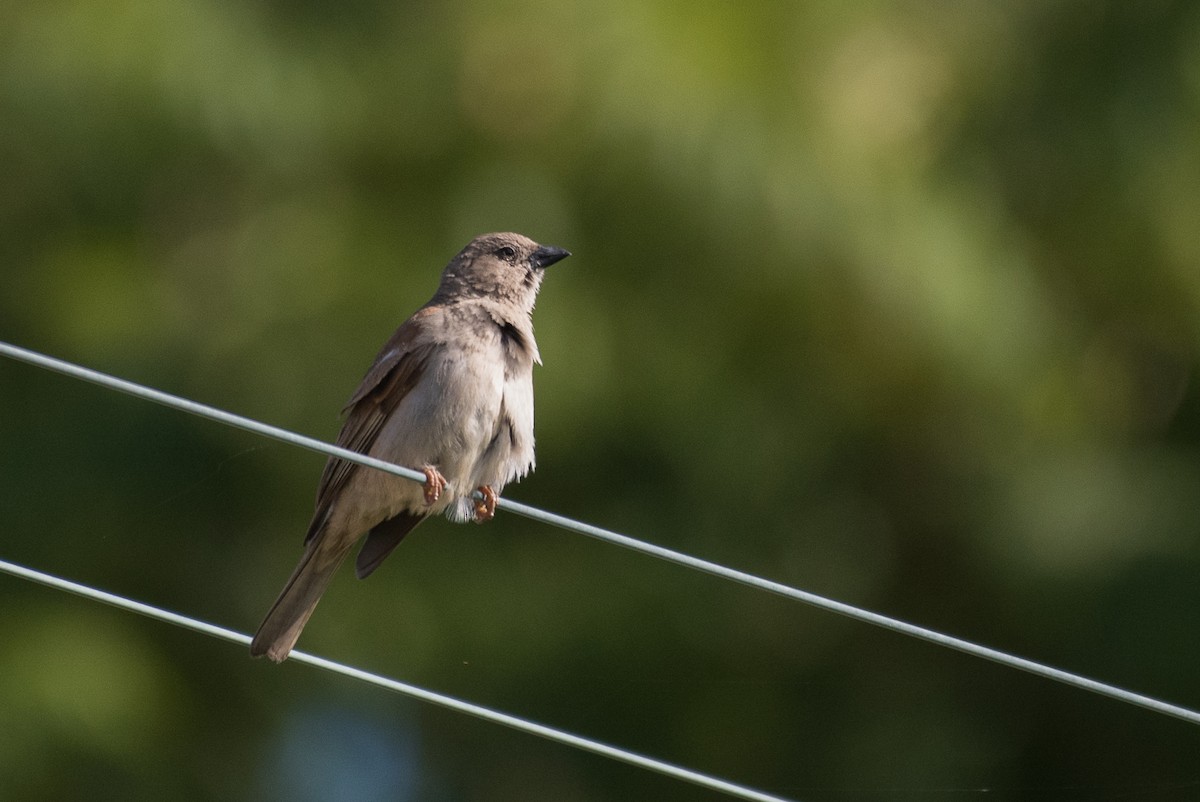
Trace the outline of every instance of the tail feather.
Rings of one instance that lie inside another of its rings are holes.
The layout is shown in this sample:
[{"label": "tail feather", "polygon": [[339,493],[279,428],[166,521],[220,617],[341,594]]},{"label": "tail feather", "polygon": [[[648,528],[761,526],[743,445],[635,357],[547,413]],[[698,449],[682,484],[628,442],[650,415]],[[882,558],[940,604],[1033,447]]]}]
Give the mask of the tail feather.
[{"label": "tail feather", "polygon": [[345,545],[333,544],[327,532],[311,540],[302,558],[260,626],[251,643],[250,652],[253,657],[265,656],[277,663],[285,660],[297,641],[303,629],[337,570],[353,545],[353,541]]}]

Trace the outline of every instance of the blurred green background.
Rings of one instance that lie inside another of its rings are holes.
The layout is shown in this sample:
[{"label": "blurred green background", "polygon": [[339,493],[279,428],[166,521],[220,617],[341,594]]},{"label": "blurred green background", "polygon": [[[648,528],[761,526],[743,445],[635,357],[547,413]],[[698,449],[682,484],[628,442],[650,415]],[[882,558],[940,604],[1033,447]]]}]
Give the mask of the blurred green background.
[{"label": "blurred green background", "polygon": [[[475,233],[513,229],[576,254],[549,273],[535,318],[545,364],[537,373],[539,469],[509,497],[1195,708],[1200,706],[1200,398],[1194,375],[1200,343],[1200,5],[1193,3],[504,2],[49,2],[0,5],[0,338],[330,441],[339,410],[389,332],[433,292],[441,266]],[[810,800],[1198,798],[1200,734],[1194,727],[504,514],[486,528],[428,522],[366,583],[341,574],[300,641],[303,649],[791,797]],[[243,649],[0,576],[0,799],[710,800],[718,795],[303,667],[251,661]],[[0,359],[0,557],[247,632],[255,627],[298,558],[322,457]]]}]

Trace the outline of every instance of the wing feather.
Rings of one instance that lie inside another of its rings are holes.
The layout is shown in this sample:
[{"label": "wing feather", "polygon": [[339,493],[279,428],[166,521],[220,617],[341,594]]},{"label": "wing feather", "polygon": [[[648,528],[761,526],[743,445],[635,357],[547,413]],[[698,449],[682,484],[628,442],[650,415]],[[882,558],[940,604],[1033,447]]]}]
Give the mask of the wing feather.
[{"label": "wing feather", "polygon": [[[400,326],[384,346],[364,378],[343,410],[347,416],[336,442],[337,446],[367,454],[387,419],[404,398],[419,382],[435,345],[428,337],[422,337],[428,326],[427,317],[439,311],[439,307],[425,307]],[[334,502],[354,471],[362,466],[331,456],[326,464],[318,485],[316,509],[305,539],[306,544],[320,532]]]}]

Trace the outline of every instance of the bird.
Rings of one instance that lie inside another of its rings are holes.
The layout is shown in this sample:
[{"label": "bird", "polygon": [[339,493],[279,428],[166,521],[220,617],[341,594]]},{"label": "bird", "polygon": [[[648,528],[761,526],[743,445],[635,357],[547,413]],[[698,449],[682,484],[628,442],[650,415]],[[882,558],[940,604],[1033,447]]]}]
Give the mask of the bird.
[{"label": "bird", "polygon": [[491,520],[504,485],[524,477],[535,467],[532,366],[542,364],[532,325],[532,312],[546,269],[571,253],[512,232],[477,235],[444,267],[436,293],[387,340],[343,410],[345,417],[336,445],[424,473],[425,484],[334,457],[328,459],[318,485],[315,509],[299,562],[252,639],[250,653],[278,663],[286,659],[340,565],[359,540],[366,537],[356,559],[356,575],[361,579],[373,573],[409,532],[429,516],[443,513],[454,522]]}]

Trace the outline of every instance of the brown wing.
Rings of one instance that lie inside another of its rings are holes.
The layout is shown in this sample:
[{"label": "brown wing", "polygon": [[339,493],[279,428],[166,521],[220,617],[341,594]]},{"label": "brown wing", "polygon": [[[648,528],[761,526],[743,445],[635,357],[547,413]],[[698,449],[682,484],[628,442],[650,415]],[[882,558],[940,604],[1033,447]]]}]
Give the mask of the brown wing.
[{"label": "brown wing", "polygon": [[[375,361],[343,410],[348,415],[336,441],[337,446],[362,453],[368,452],[390,414],[420,379],[434,344],[422,336],[428,325],[425,318],[440,311],[438,307],[427,307],[420,310],[398,328],[381,350]],[[318,486],[316,508],[304,543],[309,542],[323,527],[330,508],[352,473],[361,466],[331,456],[327,462]]]},{"label": "brown wing", "polygon": [[356,559],[356,577],[363,580],[372,573],[393,550],[397,547],[404,537],[426,517],[425,513],[402,512],[397,515],[376,525],[367,535]]}]

